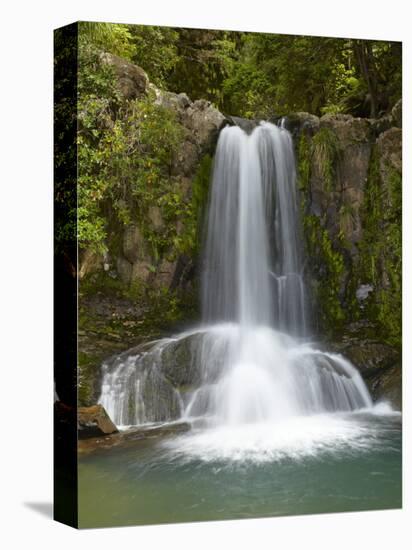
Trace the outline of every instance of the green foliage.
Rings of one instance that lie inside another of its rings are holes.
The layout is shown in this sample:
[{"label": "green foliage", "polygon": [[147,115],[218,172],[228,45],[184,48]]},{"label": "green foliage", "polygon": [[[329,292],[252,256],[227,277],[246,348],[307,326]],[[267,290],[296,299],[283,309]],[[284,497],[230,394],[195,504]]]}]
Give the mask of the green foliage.
[{"label": "green foliage", "polygon": [[309,183],[310,182],[311,166],[312,151],[311,142],[310,138],[308,137],[306,133],[302,132],[299,139],[298,146],[298,188],[302,191],[308,191]]},{"label": "green foliage", "polygon": [[76,156],[77,152],[75,144],[77,125],[77,111],[75,87],[76,81],[77,33],[76,24],[55,30],[54,39],[55,56],[54,61],[54,189],[55,253],[69,256],[74,265],[75,258],[77,215],[76,188]]},{"label": "green foliage", "polygon": [[243,63],[236,68],[235,72],[228,77],[223,83],[223,94],[224,96],[222,108],[227,112],[248,118],[264,118],[272,116],[276,111],[273,99],[275,90],[267,74],[253,63]]},{"label": "green foliage", "polygon": [[[181,201],[181,191],[178,184],[171,176],[171,167],[173,158],[181,141],[183,131],[171,111],[157,105],[149,98],[131,101],[121,107],[111,67],[99,63],[98,53],[91,48],[83,48],[79,65],[78,132],[78,153],[79,169],[78,186],[79,216],[78,233],[80,246],[89,248],[101,253],[107,249],[107,216],[113,212],[120,225],[129,224],[132,218],[147,219],[150,207],[159,207],[165,222],[164,231],[160,235],[149,229],[145,236],[159,255],[173,237],[171,219],[177,219],[182,213],[178,207]],[[142,223],[144,230],[150,226]]]},{"label": "green foliage", "polygon": [[355,210],[353,206],[350,202],[345,201],[341,205],[338,213],[339,217],[339,221],[340,233],[343,239],[352,232],[354,222],[355,218]]},{"label": "green foliage", "polygon": [[402,95],[402,44],[398,42],[370,41],[366,40],[351,40],[350,44],[354,59],[354,64],[356,68],[357,82],[353,83],[351,92],[341,99],[349,111],[361,116],[369,115],[372,119],[379,116],[390,109]]},{"label": "green foliage", "polygon": [[316,295],[316,301],[319,305],[320,319],[323,330],[329,333],[340,329],[345,318],[345,312],[341,302],[340,295],[342,287],[342,278],[344,271],[344,260],[341,252],[336,249],[328,232],[322,225],[319,217],[312,215],[305,215],[303,221],[308,251],[313,263],[313,268],[319,276],[319,283],[315,289]]},{"label": "green foliage", "polygon": [[186,92],[191,99],[207,99],[215,103],[218,107],[222,107],[223,91],[223,83],[230,73],[234,60],[237,55],[237,45],[240,33],[223,31],[177,28],[178,38],[176,43],[177,53],[177,61],[173,71],[167,81],[168,89],[175,92]]},{"label": "green foliage", "polygon": [[335,133],[328,128],[322,128],[311,138],[304,132],[300,135],[298,145],[298,186],[300,190],[306,192],[308,191],[312,164],[316,166],[323,183],[325,191],[330,192],[335,188],[336,168],[339,154],[338,141]]},{"label": "green foliage", "polygon": [[154,84],[175,92],[185,92],[193,99],[209,99],[225,112],[235,115],[254,118],[264,118],[295,111],[306,111],[317,114],[348,112],[360,116],[375,116],[390,109],[401,96],[402,83],[401,78],[401,43],[393,42],[353,40],[349,39],[236,32],[137,25],[126,25],[81,22],[79,26],[81,44],[94,46],[129,59],[141,66]]},{"label": "green foliage", "polygon": [[97,252],[103,253],[107,248],[105,243],[106,231],[104,213],[101,206],[107,195],[109,183],[107,179],[108,170],[104,160],[109,156],[106,144],[112,131],[116,111],[119,105],[119,99],[111,67],[100,64],[98,51],[86,45],[79,53],[78,98],[78,134],[77,138],[78,152],[78,237],[80,246],[88,246]]},{"label": "green foliage", "polygon": [[130,60],[134,50],[132,42],[132,36],[129,30],[128,26],[120,24],[89,22],[79,22],[78,27],[80,48],[88,45],[111,53]]},{"label": "green foliage", "polygon": [[334,179],[337,150],[337,143],[335,135],[329,129],[322,129],[312,138],[304,133],[300,136],[298,146],[298,186],[301,192],[302,215],[306,245],[307,254],[311,261],[311,268],[316,275],[317,283],[313,289],[314,297],[322,330],[330,334],[340,329],[346,319],[347,312],[344,306],[342,292],[345,267],[342,251],[345,245],[343,235],[339,235],[337,239],[330,236],[328,230],[323,226],[321,218],[307,212],[307,202],[310,195],[310,180],[313,163],[315,162],[324,181],[330,192]]},{"label": "green foliage", "polygon": [[315,135],[312,140],[312,152],[314,160],[319,169],[324,185],[324,189],[329,192],[333,190],[335,186],[334,184],[336,175],[336,165],[338,154],[338,143],[337,138],[334,132],[327,128],[321,128]]},{"label": "green foliage", "polygon": [[96,392],[94,387],[96,366],[96,362],[94,357],[89,355],[86,353],[79,351],[78,356],[78,401],[80,406],[89,406],[95,403],[96,398],[95,394]]},{"label": "green foliage", "polygon": [[211,156],[207,154],[202,158],[192,183],[192,194],[190,206],[185,224],[185,231],[183,237],[181,251],[188,254],[198,253],[201,244],[202,230],[204,222],[204,217],[209,190],[213,160]]},{"label": "green foliage", "polygon": [[[352,205],[344,202],[338,206],[340,232],[332,237],[324,226],[324,219],[308,212],[307,203],[311,193],[310,184],[311,172],[316,165],[329,192],[333,189],[334,171],[339,153],[336,140],[332,133],[323,129],[312,137],[302,133],[298,143],[298,185],[302,195],[302,211],[308,257],[317,283],[313,289],[323,331],[338,332],[345,322],[365,318],[374,325],[381,339],[391,345],[399,345],[401,337],[401,252],[402,248],[401,227],[402,208],[401,201],[401,175],[381,158],[377,145],[372,151],[364,201],[361,212],[362,238],[357,245],[359,252],[354,258],[350,251],[353,245],[348,242],[347,237],[353,230],[354,210]],[[361,304],[356,297],[356,291],[360,284],[371,284],[375,290]],[[348,258],[350,265],[345,265],[344,258]]]},{"label": "green foliage", "polygon": [[347,55],[347,47],[344,40],[314,37],[260,34],[252,33],[244,35],[242,52],[235,64],[233,72],[225,84],[226,96],[226,105],[231,112],[252,113],[256,116],[265,116],[296,111],[308,111],[319,115],[322,109],[332,104],[336,104],[344,90],[346,81],[352,73],[345,62]]},{"label": "green foliage", "polygon": [[365,191],[365,201],[363,213],[364,236],[359,246],[361,260],[358,276],[358,282],[370,282],[376,290],[366,304],[368,317],[376,321],[380,329],[381,337],[390,344],[399,345],[401,340],[402,322],[401,278],[402,274],[402,232],[401,175],[392,167],[386,167],[388,174],[383,182],[381,176],[382,161],[375,147],[371,159],[367,184]]},{"label": "green foliage", "polygon": [[167,286],[163,286],[159,289],[149,289],[148,297],[151,304],[155,304],[152,310],[152,315],[156,318],[159,326],[166,327],[172,326],[183,319],[186,304],[183,303],[182,297],[175,291],[171,291]]},{"label": "green foliage", "polygon": [[132,61],[144,69],[149,75],[151,82],[160,87],[167,87],[168,80],[175,69],[179,59],[177,51],[178,31],[172,28],[166,27],[139,25],[130,25],[129,29],[132,39],[133,48]]},{"label": "green foliage", "polygon": [[[148,268],[154,274],[163,269],[164,262],[174,262],[183,254],[190,258],[198,252],[204,206],[207,198],[212,158],[208,155],[202,158],[192,184],[173,173],[174,161],[183,141],[185,130],[178,122],[173,111],[154,103],[154,97],[146,96],[137,100],[121,101],[112,68],[102,63],[98,50],[88,44],[81,48],[79,69],[78,126],[78,234],[80,247],[102,254],[109,250],[111,254],[117,254],[121,245],[118,238],[123,232],[123,228],[131,223],[137,223],[145,244],[146,254],[151,262]],[[128,287],[107,273],[102,272],[82,281],[82,289],[86,294],[100,291],[143,303],[150,303],[153,316],[156,312],[165,324],[179,321],[184,307],[191,307],[192,298],[185,296],[184,304],[179,293],[135,278]]]},{"label": "green foliage", "polygon": [[[229,112],[245,116],[266,117],[296,111],[306,111],[319,115],[330,113],[351,112],[359,116],[377,116],[380,111],[388,111],[401,95],[401,43],[370,41],[355,41],[347,39],[300,36],[276,35],[250,33],[242,34],[240,51],[232,63],[228,76],[223,84],[224,91],[223,106]],[[361,60],[358,54],[360,49],[364,53]]]}]

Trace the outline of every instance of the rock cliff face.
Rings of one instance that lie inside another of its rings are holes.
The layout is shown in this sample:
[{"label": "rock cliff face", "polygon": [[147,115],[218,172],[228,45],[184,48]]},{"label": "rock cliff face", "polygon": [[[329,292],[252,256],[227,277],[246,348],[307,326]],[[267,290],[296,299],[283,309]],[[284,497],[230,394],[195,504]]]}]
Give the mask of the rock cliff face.
[{"label": "rock cliff face", "polygon": [[[174,156],[171,168],[171,178],[177,190],[181,191],[189,202],[193,188],[193,182],[202,160],[213,153],[220,129],[227,123],[226,117],[205,100],[191,101],[185,93],[177,94],[161,90],[150,83],[147,76],[142,69],[119,57],[106,53],[101,56],[102,62],[113,67],[119,93],[125,106],[129,101],[147,96],[152,98],[153,103],[171,111],[183,131],[183,138],[180,143],[178,152]],[[169,259],[177,254],[169,250],[162,258],[154,257],[143,236],[140,220],[136,218],[124,228],[120,237],[120,246],[110,249],[106,257],[95,257],[87,250],[81,251],[80,278],[103,269],[111,271],[114,278],[119,278],[126,285],[137,283],[149,284],[153,287],[165,288],[176,287],[185,273],[189,272],[192,266],[191,258],[181,256]],[[154,205],[148,210],[149,222],[154,231],[162,232],[165,225],[161,210],[158,206]],[[182,223],[178,221],[176,229],[177,236],[183,231]]]},{"label": "rock cliff face", "polygon": [[400,365],[401,315],[401,200],[402,154],[401,105],[399,101],[390,115],[378,120],[354,118],[348,115],[326,115],[320,118],[304,113],[293,114],[286,122],[295,137],[298,165],[298,183],[301,197],[303,230],[307,251],[306,277],[309,282],[312,301],[312,317],[315,330],[335,341],[335,347],[343,352],[357,364],[370,385],[375,398],[389,394],[398,407],[401,400]]}]

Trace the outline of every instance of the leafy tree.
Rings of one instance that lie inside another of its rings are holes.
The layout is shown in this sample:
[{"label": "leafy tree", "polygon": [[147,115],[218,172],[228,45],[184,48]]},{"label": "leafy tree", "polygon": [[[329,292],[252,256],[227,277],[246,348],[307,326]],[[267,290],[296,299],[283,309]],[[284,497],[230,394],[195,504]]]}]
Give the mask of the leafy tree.
[{"label": "leafy tree", "polygon": [[220,107],[222,96],[222,86],[225,79],[229,75],[235,56],[240,33],[223,31],[192,29],[178,29],[178,39],[176,43],[177,53],[177,61],[173,72],[168,79],[167,83],[170,90],[177,92],[186,92],[193,99],[208,99]]},{"label": "leafy tree", "polygon": [[76,241],[77,207],[75,190],[76,186],[76,156],[77,152],[75,144],[77,125],[76,83],[77,79],[76,68],[78,34],[76,24],[55,30],[54,39],[55,56],[54,61],[54,156],[55,160],[54,169],[54,207],[55,229],[55,254],[65,254],[73,272],[76,254],[75,245]]},{"label": "leafy tree", "polygon": [[172,28],[166,27],[139,25],[130,25],[129,29],[133,46],[132,61],[143,68],[148,74],[152,82],[160,87],[167,87],[170,77],[174,70],[178,62],[177,43],[179,35],[177,30]]},{"label": "leafy tree", "polygon": [[112,68],[100,62],[99,52],[91,47],[85,47],[80,50],[78,112],[78,160],[79,164],[78,187],[78,236],[80,245],[101,253],[107,249],[108,221],[114,217],[118,224],[128,224],[134,219],[141,220],[142,229],[147,231],[146,237],[156,251],[165,248],[174,235],[169,234],[173,229],[172,224],[165,224],[165,234],[155,236],[150,233],[150,224],[145,224],[150,206],[159,206],[166,222],[183,214],[180,209],[181,197],[178,185],[172,180],[171,169],[173,157],[182,139],[182,129],[171,111],[155,104],[151,97],[130,101],[121,107]]},{"label": "leafy tree", "polygon": [[243,35],[241,51],[228,77],[223,84],[225,109],[232,113],[265,117],[301,110],[320,115],[326,112],[348,112],[360,116],[376,117],[390,109],[401,95],[401,47],[400,43],[317,37],[276,35],[251,33]]},{"label": "leafy tree", "polygon": [[370,41],[364,40],[352,40],[351,44],[355,57],[359,80],[355,92],[344,99],[349,110],[363,114],[369,107],[369,115],[373,118],[382,114],[392,107],[401,96],[402,90],[402,50],[401,43],[397,42]]},{"label": "leafy tree", "polygon": [[78,29],[80,46],[91,45],[100,49],[130,60],[134,50],[131,42],[132,38],[131,34],[127,25],[107,23],[87,22],[78,22]]},{"label": "leafy tree", "polygon": [[348,56],[346,40],[314,37],[260,34],[253,33],[244,36],[242,52],[232,74],[224,83],[225,95],[225,104],[229,110],[235,113],[240,112],[245,115],[271,116],[299,110],[320,114],[326,110],[336,108],[340,95],[344,94],[352,73],[346,62]]},{"label": "leafy tree", "polygon": [[266,118],[301,110],[316,114],[346,112],[359,116],[377,116],[389,110],[401,95],[401,44],[394,42],[355,40],[350,39],[235,32],[137,25],[123,25],[99,23],[80,23],[80,38],[82,42],[127,58],[139,65],[147,72],[151,81],[157,85],[174,92],[185,92],[193,99],[207,98],[226,113],[243,116]]}]

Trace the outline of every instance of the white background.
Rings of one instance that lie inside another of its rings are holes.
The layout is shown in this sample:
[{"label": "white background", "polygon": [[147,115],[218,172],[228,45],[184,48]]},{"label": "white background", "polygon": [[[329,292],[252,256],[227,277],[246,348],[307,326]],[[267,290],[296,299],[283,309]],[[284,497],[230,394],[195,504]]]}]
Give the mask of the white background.
[{"label": "white background", "polygon": [[411,303],[409,290],[411,227],[408,217],[411,208],[410,141],[411,51],[411,17],[408,13],[408,1],[350,0],[265,2],[257,0],[243,4],[233,0],[161,0],[112,0],[16,1],[2,4],[0,62],[0,134],[2,142],[0,213],[1,340],[0,425],[1,432],[0,541],[2,548],[111,548],[190,549],[251,548],[315,548],[320,550],[401,549],[410,547],[411,495],[410,403],[405,403],[405,481],[404,511],[343,514],[164,526],[77,531],[53,522],[48,515],[33,509],[33,504],[51,510],[52,488],[52,382],[52,29],[78,19],[248,30],[404,40],[404,148],[405,153],[404,191],[404,240],[405,264],[404,287],[404,363],[405,397],[410,389],[409,372],[411,332],[409,328]]}]

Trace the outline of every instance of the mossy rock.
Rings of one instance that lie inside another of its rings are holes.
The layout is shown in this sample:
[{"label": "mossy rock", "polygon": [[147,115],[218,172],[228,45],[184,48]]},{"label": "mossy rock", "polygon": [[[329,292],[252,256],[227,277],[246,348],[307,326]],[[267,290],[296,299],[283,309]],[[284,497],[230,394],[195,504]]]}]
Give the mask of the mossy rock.
[{"label": "mossy rock", "polygon": [[401,364],[396,364],[373,378],[370,382],[371,391],[373,396],[376,401],[383,400],[389,401],[394,408],[398,410],[402,410],[402,371]]},{"label": "mossy rock", "polygon": [[334,343],[332,346],[335,350],[343,353],[358,369],[365,379],[371,378],[376,375],[383,372],[399,363],[399,350],[382,342],[374,340],[356,339],[352,340],[347,340],[338,344]]},{"label": "mossy rock", "polygon": [[199,349],[199,339],[203,338],[200,333],[178,340],[174,343],[168,345],[162,352],[162,371],[166,378],[177,388],[184,386],[194,386],[200,382],[201,374],[199,357],[195,350]]},{"label": "mossy rock", "polygon": [[82,406],[89,406],[96,403],[100,395],[101,377],[101,372],[100,368],[101,358],[84,352],[79,352],[78,359],[78,403]]},{"label": "mossy rock", "polygon": [[[375,338],[367,337],[360,335],[355,335],[345,334],[339,342],[328,343],[326,346],[336,352],[341,353],[346,357],[354,364],[361,374],[370,391],[374,401],[382,400],[389,400],[394,407],[401,409],[402,382],[401,351],[399,347],[392,346]],[[369,324],[365,324],[365,332],[376,330]],[[360,326],[360,332],[362,332],[362,323],[356,323],[353,325]]]}]

